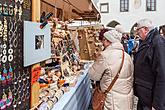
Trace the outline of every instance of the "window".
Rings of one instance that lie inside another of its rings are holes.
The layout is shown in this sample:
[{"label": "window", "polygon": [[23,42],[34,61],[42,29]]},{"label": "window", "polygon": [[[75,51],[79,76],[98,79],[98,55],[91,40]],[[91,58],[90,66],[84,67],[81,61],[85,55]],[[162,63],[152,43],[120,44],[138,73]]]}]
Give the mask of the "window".
[{"label": "window", "polygon": [[156,11],[156,0],[146,0],[146,11]]},{"label": "window", "polygon": [[120,0],[120,12],[128,12],[129,10],[129,0]]},{"label": "window", "polygon": [[100,12],[103,13],[109,13],[109,4],[107,3],[101,3],[100,6]]}]

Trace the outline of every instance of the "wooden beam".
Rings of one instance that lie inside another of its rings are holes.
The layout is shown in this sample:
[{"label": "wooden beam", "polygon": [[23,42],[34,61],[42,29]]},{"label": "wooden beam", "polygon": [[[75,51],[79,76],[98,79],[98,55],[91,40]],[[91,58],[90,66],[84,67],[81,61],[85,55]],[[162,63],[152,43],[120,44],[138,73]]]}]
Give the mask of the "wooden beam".
[{"label": "wooden beam", "polygon": [[41,21],[40,20],[40,0],[32,0],[32,21],[37,22]]}]

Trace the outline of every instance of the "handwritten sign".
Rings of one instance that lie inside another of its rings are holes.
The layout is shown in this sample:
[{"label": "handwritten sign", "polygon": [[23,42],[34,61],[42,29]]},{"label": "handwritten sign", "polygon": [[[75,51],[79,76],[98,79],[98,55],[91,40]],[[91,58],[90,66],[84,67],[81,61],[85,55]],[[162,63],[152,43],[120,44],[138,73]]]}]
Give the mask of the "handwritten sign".
[{"label": "handwritten sign", "polygon": [[37,82],[38,79],[40,75],[41,71],[41,66],[38,66],[31,69],[31,84],[35,84],[33,83]]}]

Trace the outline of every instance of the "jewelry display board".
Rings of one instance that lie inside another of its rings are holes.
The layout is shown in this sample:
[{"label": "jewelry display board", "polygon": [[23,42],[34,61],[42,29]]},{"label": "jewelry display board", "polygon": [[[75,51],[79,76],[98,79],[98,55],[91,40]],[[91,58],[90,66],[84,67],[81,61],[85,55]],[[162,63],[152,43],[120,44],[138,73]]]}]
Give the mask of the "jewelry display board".
[{"label": "jewelry display board", "polygon": [[31,0],[0,0],[0,110],[24,110],[29,109],[30,87],[30,77],[29,68],[23,68],[23,21],[26,20],[31,20]]}]

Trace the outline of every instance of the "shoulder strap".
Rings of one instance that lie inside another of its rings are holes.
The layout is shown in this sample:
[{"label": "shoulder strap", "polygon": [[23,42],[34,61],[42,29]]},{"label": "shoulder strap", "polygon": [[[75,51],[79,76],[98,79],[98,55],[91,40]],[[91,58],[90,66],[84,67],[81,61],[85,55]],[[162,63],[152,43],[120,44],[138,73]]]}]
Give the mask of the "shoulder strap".
[{"label": "shoulder strap", "polygon": [[104,94],[107,94],[111,89],[118,78],[124,63],[125,53],[124,55],[124,50],[122,50],[123,55],[122,56],[122,62],[120,68],[118,72],[112,81],[107,90],[105,90]]}]

